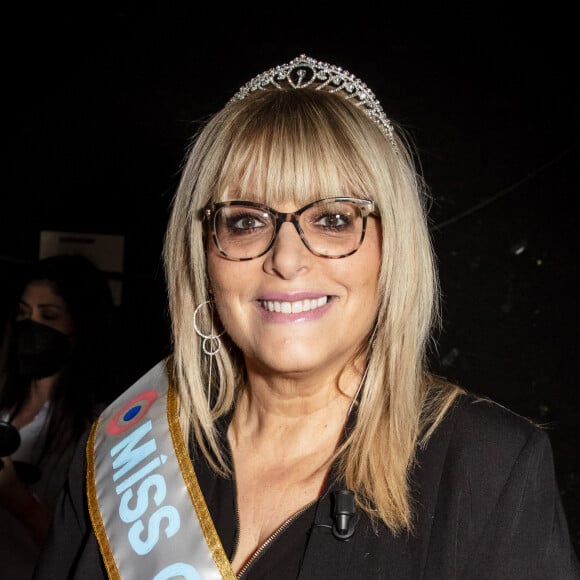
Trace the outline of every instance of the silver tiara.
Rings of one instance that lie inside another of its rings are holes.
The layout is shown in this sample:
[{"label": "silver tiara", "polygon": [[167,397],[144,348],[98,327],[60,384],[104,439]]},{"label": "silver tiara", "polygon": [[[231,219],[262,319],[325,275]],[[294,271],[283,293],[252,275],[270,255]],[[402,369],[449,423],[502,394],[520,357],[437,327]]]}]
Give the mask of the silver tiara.
[{"label": "silver tiara", "polygon": [[363,110],[381,129],[396,150],[397,146],[395,141],[393,128],[391,122],[387,117],[379,101],[369,87],[358,78],[342,68],[319,61],[305,55],[301,55],[288,63],[274,67],[258,75],[242,86],[230,101],[240,101],[257,90],[263,90],[271,85],[281,90],[280,82],[287,81],[290,86],[296,89],[304,88],[316,83],[315,89],[320,90],[328,87],[328,92],[339,92],[345,95],[346,100],[354,99],[355,104]]}]

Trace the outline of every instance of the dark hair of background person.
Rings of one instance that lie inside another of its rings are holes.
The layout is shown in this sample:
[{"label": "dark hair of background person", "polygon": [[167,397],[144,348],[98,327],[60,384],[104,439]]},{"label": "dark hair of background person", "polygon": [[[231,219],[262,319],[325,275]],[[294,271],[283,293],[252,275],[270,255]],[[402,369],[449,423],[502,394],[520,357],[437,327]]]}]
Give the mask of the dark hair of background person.
[{"label": "dark hair of background person", "polygon": [[79,255],[60,255],[43,259],[24,267],[15,286],[13,299],[14,307],[10,310],[5,326],[0,356],[0,410],[9,410],[13,417],[27,398],[30,387],[30,379],[19,376],[17,369],[15,337],[15,322],[17,305],[21,294],[30,282],[48,282],[55,293],[62,297],[68,307],[74,323],[75,344],[51,396],[52,408],[46,439],[45,452],[66,444],[78,438],[92,420],[97,409],[112,400],[118,389],[116,368],[117,350],[115,346],[116,324],[115,308],[107,278],[89,259]]}]

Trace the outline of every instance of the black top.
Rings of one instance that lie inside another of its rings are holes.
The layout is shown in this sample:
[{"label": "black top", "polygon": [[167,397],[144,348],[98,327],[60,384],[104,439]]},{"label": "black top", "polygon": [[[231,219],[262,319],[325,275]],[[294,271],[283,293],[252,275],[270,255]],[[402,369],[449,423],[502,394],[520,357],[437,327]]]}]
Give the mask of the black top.
[{"label": "black top", "polygon": [[[547,434],[529,421],[498,405],[466,395],[460,397],[430,440],[427,447],[419,451],[418,462],[411,479],[415,509],[415,533],[394,537],[382,523],[374,528],[366,515],[357,512],[354,536],[348,541],[337,540],[332,533],[333,517],[333,492],[340,484],[329,485],[319,501],[296,518],[254,562],[243,576],[244,580],[348,579],[445,580],[580,580],[580,566],[572,546],[555,478],[552,451]],[[91,527],[86,504],[84,439],[78,449],[49,541],[35,573],[34,580],[102,580],[107,577]],[[235,489],[232,481],[216,477],[203,459],[193,462],[200,485],[226,553],[231,557],[236,540]],[[221,426],[224,436],[227,425],[225,421]]]}]

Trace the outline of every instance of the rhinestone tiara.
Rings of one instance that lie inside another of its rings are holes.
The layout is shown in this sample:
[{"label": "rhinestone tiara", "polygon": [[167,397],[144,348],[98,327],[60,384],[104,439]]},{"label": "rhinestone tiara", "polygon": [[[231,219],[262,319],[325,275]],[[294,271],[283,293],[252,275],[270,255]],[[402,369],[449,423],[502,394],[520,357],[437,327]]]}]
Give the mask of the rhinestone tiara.
[{"label": "rhinestone tiara", "polygon": [[257,90],[265,90],[269,85],[281,89],[280,82],[286,81],[293,88],[298,89],[307,87],[315,83],[316,91],[327,88],[328,92],[337,92],[343,94],[346,100],[351,100],[366,113],[366,115],[378,125],[393,146],[397,150],[392,123],[387,117],[379,101],[369,87],[354,75],[341,68],[309,57],[303,54],[286,64],[276,66],[258,75],[242,86],[230,100],[239,102]]}]

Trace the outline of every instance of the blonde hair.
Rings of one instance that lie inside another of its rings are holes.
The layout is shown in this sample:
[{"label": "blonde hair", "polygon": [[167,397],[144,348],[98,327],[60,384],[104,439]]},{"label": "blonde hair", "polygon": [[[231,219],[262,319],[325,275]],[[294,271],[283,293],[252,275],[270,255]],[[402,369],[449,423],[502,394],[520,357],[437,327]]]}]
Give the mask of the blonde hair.
[{"label": "blonde hair", "polygon": [[[337,453],[339,471],[348,487],[354,491],[361,508],[382,521],[395,533],[414,527],[409,478],[418,445],[426,442],[460,390],[427,374],[426,351],[432,326],[438,319],[438,284],[433,253],[426,221],[425,192],[408,143],[400,129],[397,133],[397,151],[371,119],[341,96],[322,90],[284,88],[258,91],[239,101],[231,102],[209,120],[193,141],[174,200],[165,241],[164,253],[174,346],[173,371],[180,395],[180,420],[184,432],[194,438],[198,447],[216,471],[226,475],[229,471],[215,428],[215,420],[230,411],[245,377],[242,353],[227,336],[212,368],[192,325],[195,307],[211,299],[206,266],[207,232],[201,216],[204,208],[213,201],[251,191],[252,197],[275,207],[282,201],[293,200],[298,207],[318,198],[347,195],[374,200],[379,210],[382,238],[382,262],[379,274],[380,299],[374,329],[369,330],[366,380],[359,396],[355,426]],[[203,308],[205,328],[223,329],[208,308]]]}]

